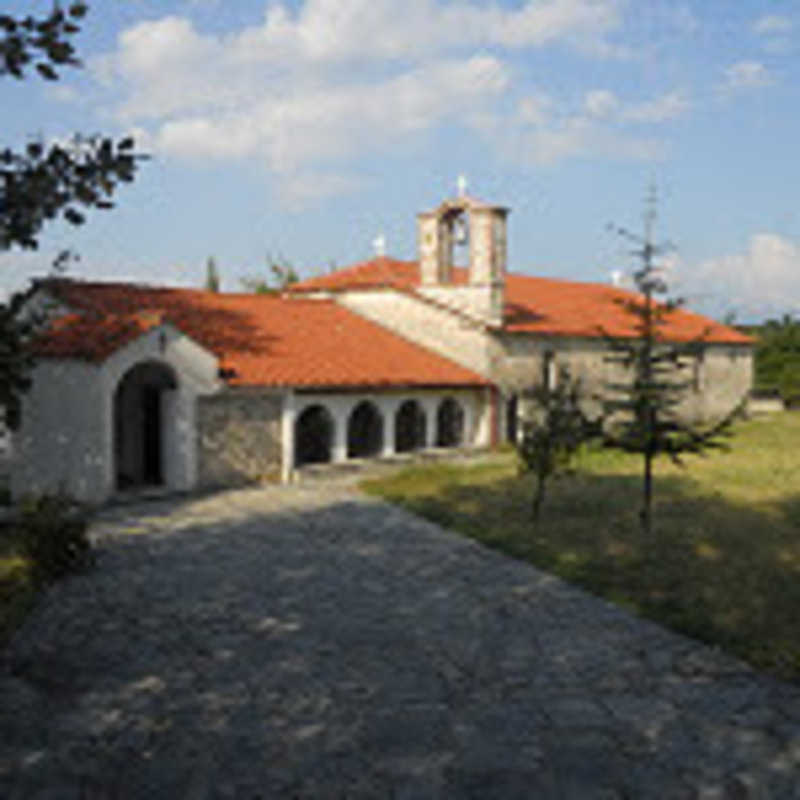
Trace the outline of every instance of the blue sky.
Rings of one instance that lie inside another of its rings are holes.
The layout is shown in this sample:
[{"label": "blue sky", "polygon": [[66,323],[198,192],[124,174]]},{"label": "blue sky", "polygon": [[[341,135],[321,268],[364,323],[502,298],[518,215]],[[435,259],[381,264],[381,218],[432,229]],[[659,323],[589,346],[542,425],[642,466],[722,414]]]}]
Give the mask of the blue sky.
[{"label": "blue sky", "polygon": [[[632,266],[623,243],[606,230],[609,222],[639,230],[646,187],[654,181],[659,193],[659,233],[677,246],[665,264],[674,292],[686,296],[691,307],[719,316],[733,310],[741,322],[800,309],[800,61],[800,5],[793,1],[548,0],[493,2],[457,0],[313,0],[282,2],[255,0],[94,0],[77,41],[85,68],[66,72],[58,83],[0,81],[3,145],[19,146],[31,137],[63,137],[75,132],[134,133],[141,148],[152,155],[112,212],[95,212],[81,230],[58,224],[47,229],[37,253],[0,253],[0,288],[10,292],[46,270],[56,253],[67,246],[81,255],[70,271],[77,277],[200,286],[208,256],[215,256],[226,290],[239,290],[241,278],[263,272],[267,253],[282,254],[305,276],[369,258],[378,233],[385,235],[390,256],[416,257],[415,214],[456,193],[456,176],[465,174],[472,195],[509,206],[509,267],[517,272],[602,282]],[[2,10],[28,11],[32,3],[4,0]]]}]

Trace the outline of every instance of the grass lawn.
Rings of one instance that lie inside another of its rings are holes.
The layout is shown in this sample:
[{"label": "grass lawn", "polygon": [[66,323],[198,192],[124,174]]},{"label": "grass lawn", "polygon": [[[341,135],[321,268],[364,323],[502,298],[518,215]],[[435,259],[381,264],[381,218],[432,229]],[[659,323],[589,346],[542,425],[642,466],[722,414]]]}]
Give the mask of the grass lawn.
[{"label": "grass lawn", "polygon": [[509,554],[528,561],[646,617],[723,648],[782,677],[800,681],[800,413],[785,413],[741,423],[736,427],[730,451],[686,458],[686,470],[662,459],[656,469],[653,539],[643,542],[638,519],[641,488],[641,457],[607,451],[586,452],[579,458],[577,475],[551,482],[539,524],[533,525],[530,514],[534,478],[517,474],[514,454],[480,466],[435,465],[410,468],[387,478],[365,481],[362,488]]}]

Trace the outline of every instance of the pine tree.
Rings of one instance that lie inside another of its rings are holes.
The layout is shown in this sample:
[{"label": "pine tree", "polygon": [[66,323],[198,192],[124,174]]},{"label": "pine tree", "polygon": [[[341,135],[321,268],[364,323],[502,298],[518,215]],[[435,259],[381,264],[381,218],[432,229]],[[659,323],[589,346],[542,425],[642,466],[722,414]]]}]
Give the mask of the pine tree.
[{"label": "pine tree", "polygon": [[662,331],[672,315],[684,302],[679,299],[666,299],[658,303],[657,296],[666,296],[668,288],[656,260],[672,245],[654,244],[652,234],[656,216],[656,194],[652,186],[647,199],[642,237],[621,228],[611,226],[616,233],[636,245],[632,253],[641,266],[632,275],[639,295],[618,302],[635,320],[636,335],[631,339],[605,336],[613,353],[605,360],[622,368],[626,379],[608,382],[603,404],[605,421],[604,443],[608,446],[642,454],[643,460],[642,508],[639,515],[643,532],[649,538],[652,529],[653,462],[660,455],[665,454],[682,466],[681,454],[702,453],[710,449],[723,447],[732,423],[742,411],[745,399],[724,418],[706,428],[687,422],[677,411],[693,381],[682,376],[703,349],[704,335],[687,343],[668,341]]},{"label": "pine tree", "polygon": [[207,260],[206,269],[205,290],[214,293],[218,293],[220,289],[220,279],[216,264],[214,257],[209,257]]}]

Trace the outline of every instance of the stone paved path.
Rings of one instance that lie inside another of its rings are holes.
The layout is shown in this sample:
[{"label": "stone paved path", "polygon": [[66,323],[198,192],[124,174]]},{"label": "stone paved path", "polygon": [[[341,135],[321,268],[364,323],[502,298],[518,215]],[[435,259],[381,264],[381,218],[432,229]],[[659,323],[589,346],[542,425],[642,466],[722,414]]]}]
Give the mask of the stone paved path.
[{"label": "stone paved path", "polygon": [[54,587],[8,648],[0,677],[0,798],[143,798],[481,798],[800,798],[800,690],[750,671],[743,664],[621,612],[559,581],[346,487],[310,486],[222,493],[213,497],[156,502],[106,511],[93,530],[102,543],[98,570]]}]

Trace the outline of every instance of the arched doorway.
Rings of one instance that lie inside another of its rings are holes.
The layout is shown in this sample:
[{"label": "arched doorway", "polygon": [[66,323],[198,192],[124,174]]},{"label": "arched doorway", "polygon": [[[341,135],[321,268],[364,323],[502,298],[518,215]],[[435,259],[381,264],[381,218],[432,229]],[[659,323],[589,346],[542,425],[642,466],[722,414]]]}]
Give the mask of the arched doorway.
[{"label": "arched doorway", "polygon": [[357,405],[350,415],[348,423],[347,438],[347,457],[370,457],[380,453],[383,445],[383,420],[375,405],[368,401],[363,401]]},{"label": "arched doorway", "polygon": [[164,468],[164,452],[165,426],[163,393],[177,389],[177,382],[173,370],[167,365],[157,362],[144,362],[134,366],[121,378],[114,395],[114,444],[116,485],[118,489],[163,485],[165,481]]},{"label": "arched doorway", "polygon": [[508,399],[506,405],[506,440],[511,443],[517,443],[519,429],[518,420],[519,403],[517,394],[512,394]]},{"label": "arched doorway", "polygon": [[446,398],[440,403],[437,413],[437,432],[436,445],[442,447],[455,447],[462,443],[464,431],[464,413],[459,403],[452,398]]},{"label": "arched doorway", "polygon": [[298,467],[305,464],[320,463],[328,463],[331,459],[331,453],[334,431],[334,422],[330,413],[323,405],[312,405],[305,409],[297,418],[295,426],[295,463]]},{"label": "arched doorway", "polygon": [[418,402],[414,400],[407,400],[401,404],[396,414],[395,421],[395,452],[406,452],[416,450],[424,447],[426,442],[426,419],[424,411]]}]

